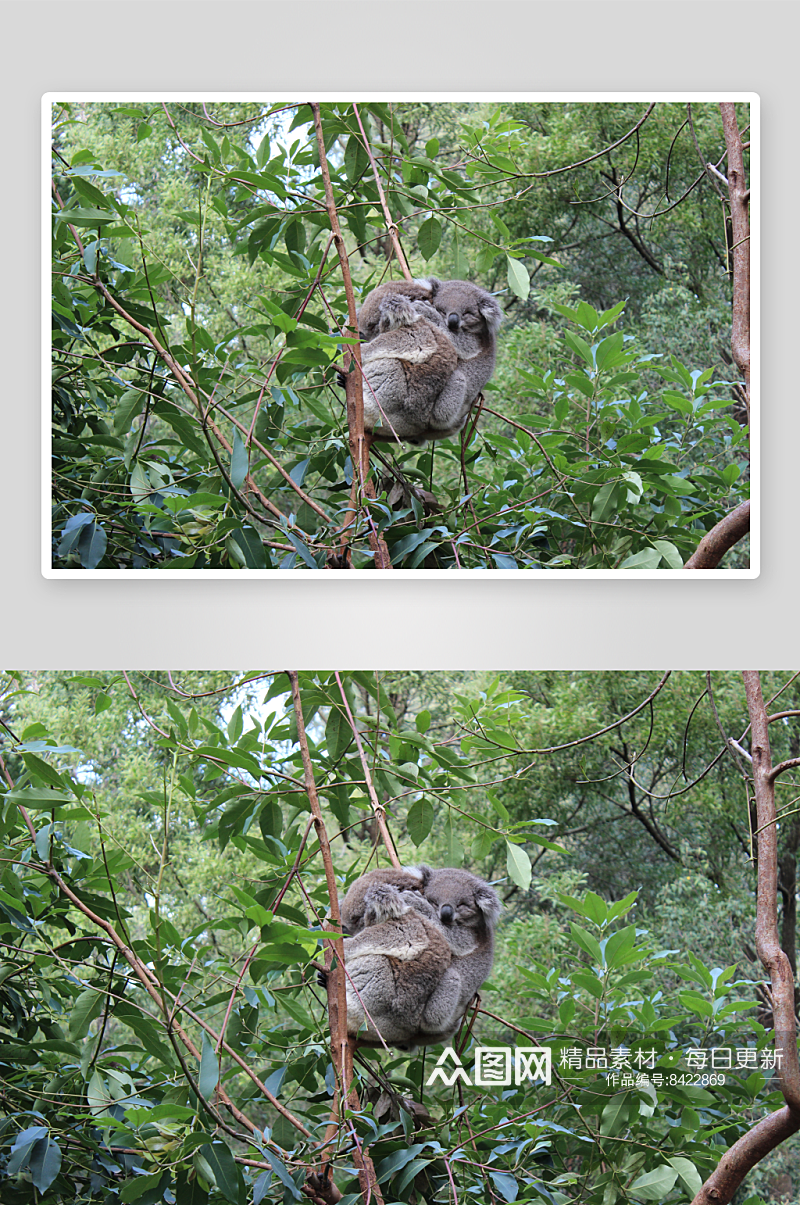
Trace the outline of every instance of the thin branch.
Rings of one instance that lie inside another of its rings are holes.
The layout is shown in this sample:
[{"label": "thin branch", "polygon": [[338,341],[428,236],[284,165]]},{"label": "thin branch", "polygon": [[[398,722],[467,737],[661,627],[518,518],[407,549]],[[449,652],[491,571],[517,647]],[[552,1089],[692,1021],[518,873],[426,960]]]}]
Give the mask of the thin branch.
[{"label": "thin branch", "polygon": [[[345,354],[344,369],[346,376],[346,399],[351,461],[353,468],[353,481],[349,509],[343,524],[343,533],[340,547],[342,560],[351,568],[347,534],[355,524],[358,511],[359,493],[374,498],[375,492],[369,474],[369,450],[373,439],[364,432],[363,395],[360,345],[356,342]],[[314,123],[329,220],[340,263],[348,308],[348,322],[350,333],[357,336],[357,328],[355,299],[345,242],[341,232],[325,148],[319,102],[310,102]],[[371,524],[369,539],[375,558],[375,567],[381,569],[393,569],[385,540]],[[355,359],[359,371],[348,372],[351,359]]]},{"label": "thin branch", "polygon": [[[358,1110],[360,1106],[353,1082],[353,1057],[356,1040],[348,1037],[343,938],[325,937],[329,1021],[334,1065],[337,1075],[337,1094],[332,1101],[332,1112],[325,1136],[326,1145],[333,1141],[344,1113],[342,1101],[351,1109]],[[297,671],[286,671],[290,682],[307,795],[323,862],[330,903],[330,925],[341,930],[341,921],[332,855],[315,783],[312,762],[306,733]],[[366,1149],[358,1146],[354,1157],[358,1170],[359,1184],[366,1200],[373,1198],[381,1205],[383,1201],[373,1163]],[[332,965],[334,952],[338,964]]]},{"label": "thin branch", "polygon": [[334,671],[348,719],[357,747],[365,777],[365,781],[372,805],[377,824],[393,866],[400,869],[401,864],[386,823],[385,808],[378,799],[371,776],[360,735],[349,705],[339,671]]},{"label": "thin branch", "polygon": [[377,189],[386,221],[388,233],[391,239],[399,263],[405,279],[410,281],[412,276],[400,244],[398,228],[390,213],[383,188],[381,184],[376,162],[362,123],[358,107],[355,103],[353,108],[362,136],[362,143],[371,164]]},{"label": "thin branch", "polygon": [[607,733],[616,730],[650,704],[665,686],[671,675],[671,671],[667,671],[662,676],[653,691],[646,697],[644,701],[624,716],[611,724],[584,737],[562,744],[543,749],[523,749],[516,752],[529,756],[534,755],[549,755],[555,752],[590,742]]},{"label": "thin branch", "polygon": [[745,671],[743,675],[752,732],[753,774],[758,820],[758,871],[756,941],[759,957],[770,978],[776,1050],[779,1046],[783,1054],[776,1076],[787,1105],[755,1125],[730,1148],[693,1200],[692,1205],[727,1205],[747,1173],[772,1150],[800,1129],[800,1069],[798,1062],[794,1000],[794,980],[789,960],[780,945],[777,922],[777,830],[774,797],[774,781],[766,711],[758,671]]},{"label": "thin branch", "polygon": [[541,179],[571,171],[578,167],[583,166],[606,155],[611,151],[625,142],[637,132],[646,121],[655,107],[655,102],[651,102],[641,119],[624,135],[620,139],[585,159],[573,163],[565,167],[550,170],[546,172],[532,174],[534,178]]},{"label": "thin branch", "polygon": [[769,777],[770,782],[774,783],[779,775],[792,768],[800,767],[800,757],[795,757],[786,760],[780,763],[771,770]]}]

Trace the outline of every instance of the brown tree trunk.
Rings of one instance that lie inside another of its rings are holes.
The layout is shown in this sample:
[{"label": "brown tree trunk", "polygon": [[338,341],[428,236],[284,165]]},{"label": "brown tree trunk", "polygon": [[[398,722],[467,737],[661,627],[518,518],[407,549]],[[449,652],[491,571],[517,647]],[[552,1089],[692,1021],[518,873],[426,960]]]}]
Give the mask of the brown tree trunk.
[{"label": "brown tree trunk", "polygon": [[784,1107],[759,1121],[729,1149],[694,1199],[691,1205],[728,1205],[739,1185],[750,1170],[775,1147],[800,1129],[800,1067],[798,1063],[795,1017],[794,977],[789,960],[781,947],[778,935],[777,901],[778,881],[777,830],[774,790],[777,775],[797,764],[798,758],[773,766],[769,737],[769,720],[761,689],[760,676],[757,671],[745,671],[743,675],[751,727],[752,787],[756,798],[758,863],[756,941],[758,955],[770,979],[775,1050],[782,1052],[776,1078],[786,1103]]}]

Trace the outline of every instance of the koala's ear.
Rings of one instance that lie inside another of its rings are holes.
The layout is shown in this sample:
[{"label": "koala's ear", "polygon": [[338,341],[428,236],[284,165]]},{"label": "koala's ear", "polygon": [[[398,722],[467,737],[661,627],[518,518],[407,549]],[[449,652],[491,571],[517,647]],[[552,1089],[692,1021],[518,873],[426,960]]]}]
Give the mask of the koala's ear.
[{"label": "koala's ear", "polygon": [[491,334],[496,334],[503,320],[504,315],[497,301],[492,296],[487,296],[486,300],[482,300],[479,306],[479,310],[486,323]]},{"label": "koala's ear", "polygon": [[419,316],[408,298],[399,294],[389,294],[379,303],[380,320],[379,326],[382,333],[400,327],[414,324]]},{"label": "koala's ear", "polygon": [[431,878],[433,871],[429,866],[423,864],[416,868],[416,869],[421,876],[421,882],[420,889],[424,892]]},{"label": "koala's ear", "polygon": [[477,906],[484,914],[489,922],[494,926],[502,910],[502,905],[495,891],[487,885],[482,884],[475,890],[475,902]]},{"label": "koala's ear", "polygon": [[364,897],[366,925],[379,924],[385,920],[398,918],[409,910],[409,906],[403,900],[397,888],[390,884],[379,884],[369,887]]}]

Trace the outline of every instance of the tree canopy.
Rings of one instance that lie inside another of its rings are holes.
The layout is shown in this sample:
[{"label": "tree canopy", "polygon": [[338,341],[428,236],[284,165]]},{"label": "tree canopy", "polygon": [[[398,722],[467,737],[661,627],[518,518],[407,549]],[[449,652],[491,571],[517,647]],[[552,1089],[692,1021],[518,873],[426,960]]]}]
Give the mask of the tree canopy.
[{"label": "tree canopy", "polygon": [[[53,564],[56,569],[233,570],[295,569],[672,570],[709,564],[737,570],[748,566],[748,394],[730,345],[737,256],[748,255],[748,237],[731,238],[739,193],[728,195],[726,143],[734,137],[748,172],[748,104],[730,105],[735,138],[712,103],[384,103],[125,102],[53,99]],[[418,447],[374,444],[364,434],[354,308],[378,282],[407,275],[472,280],[496,294],[505,312],[496,371],[461,436]],[[707,563],[692,561],[701,542],[733,516],[735,531]],[[346,401],[335,374],[353,356]]]},{"label": "tree canopy", "polygon": [[[2,695],[3,857],[0,873],[0,1060],[2,1064],[0,1194],[5,1203],[160,1202],[363,1201],[516,1200],[548,1205],[729,1201],[746,1171],[750,1205],[770,1200],[771,1184],[796,1171],[797,1069],[793,990],[798,739],[798,678],[789,674],[524,673],[508,674],[277,673],[20,673],[5,676]],[[365,1050],[341,1035],[335,1006],[341,956],[338,899],[360,873],[395,860],[467,867],[494,884],[504,903],[494,971],[454,1043],[464,1074],[448,1080],[452,1061],[431,1079],[442,1051]],[[552,1056],[552,1076],[476,1082],[479,1050],[531,1054],[545,1048]]]}]

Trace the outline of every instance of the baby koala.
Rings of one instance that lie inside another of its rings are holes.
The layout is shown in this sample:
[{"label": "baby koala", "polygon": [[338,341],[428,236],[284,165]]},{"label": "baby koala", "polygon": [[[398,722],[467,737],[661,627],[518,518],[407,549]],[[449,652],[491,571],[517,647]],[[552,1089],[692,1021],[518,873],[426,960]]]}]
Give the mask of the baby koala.
[{"label": "baby koala", "polygon": [[[446,1041],[453,1035],[459,1019],[460,979],[451,973],[452,952],[437,923],[425,913],[433,913],[413,886],[419,879],[399,873],[378,871],[357,881],[342,905],[343,927],[356,932],[344,940],[348,1034],[371,1046],[391,1045],[404,1050],[413,1050],[416,1046]],[[412,885],[403,884],[406,876]],[[400,886],[390,880],[393,875]]]},{"label": "baby koala", "polygon": [[458,354],[439,312],[425,299],[412,299],[392,290],[381,297],[375,316],[377,328],[362,345],[361,356],[363,375],[364,427],[377,438],[399,438],[411,443],[425,442],[420,436],[432,426],[434,410],[449,393],[458,362]]},{"label": "baby koala", "polygon": [[496,892],[483,880],[467,871],[453,868],[432,869],[424,865],[417,868],[422,876],[422,889],[426,904],[431,907],[454,956],[453,966],[460,979],[459,1007],[462,1015],[475,994],[491,972],[494,952],[494,932],[502,907]]}]

